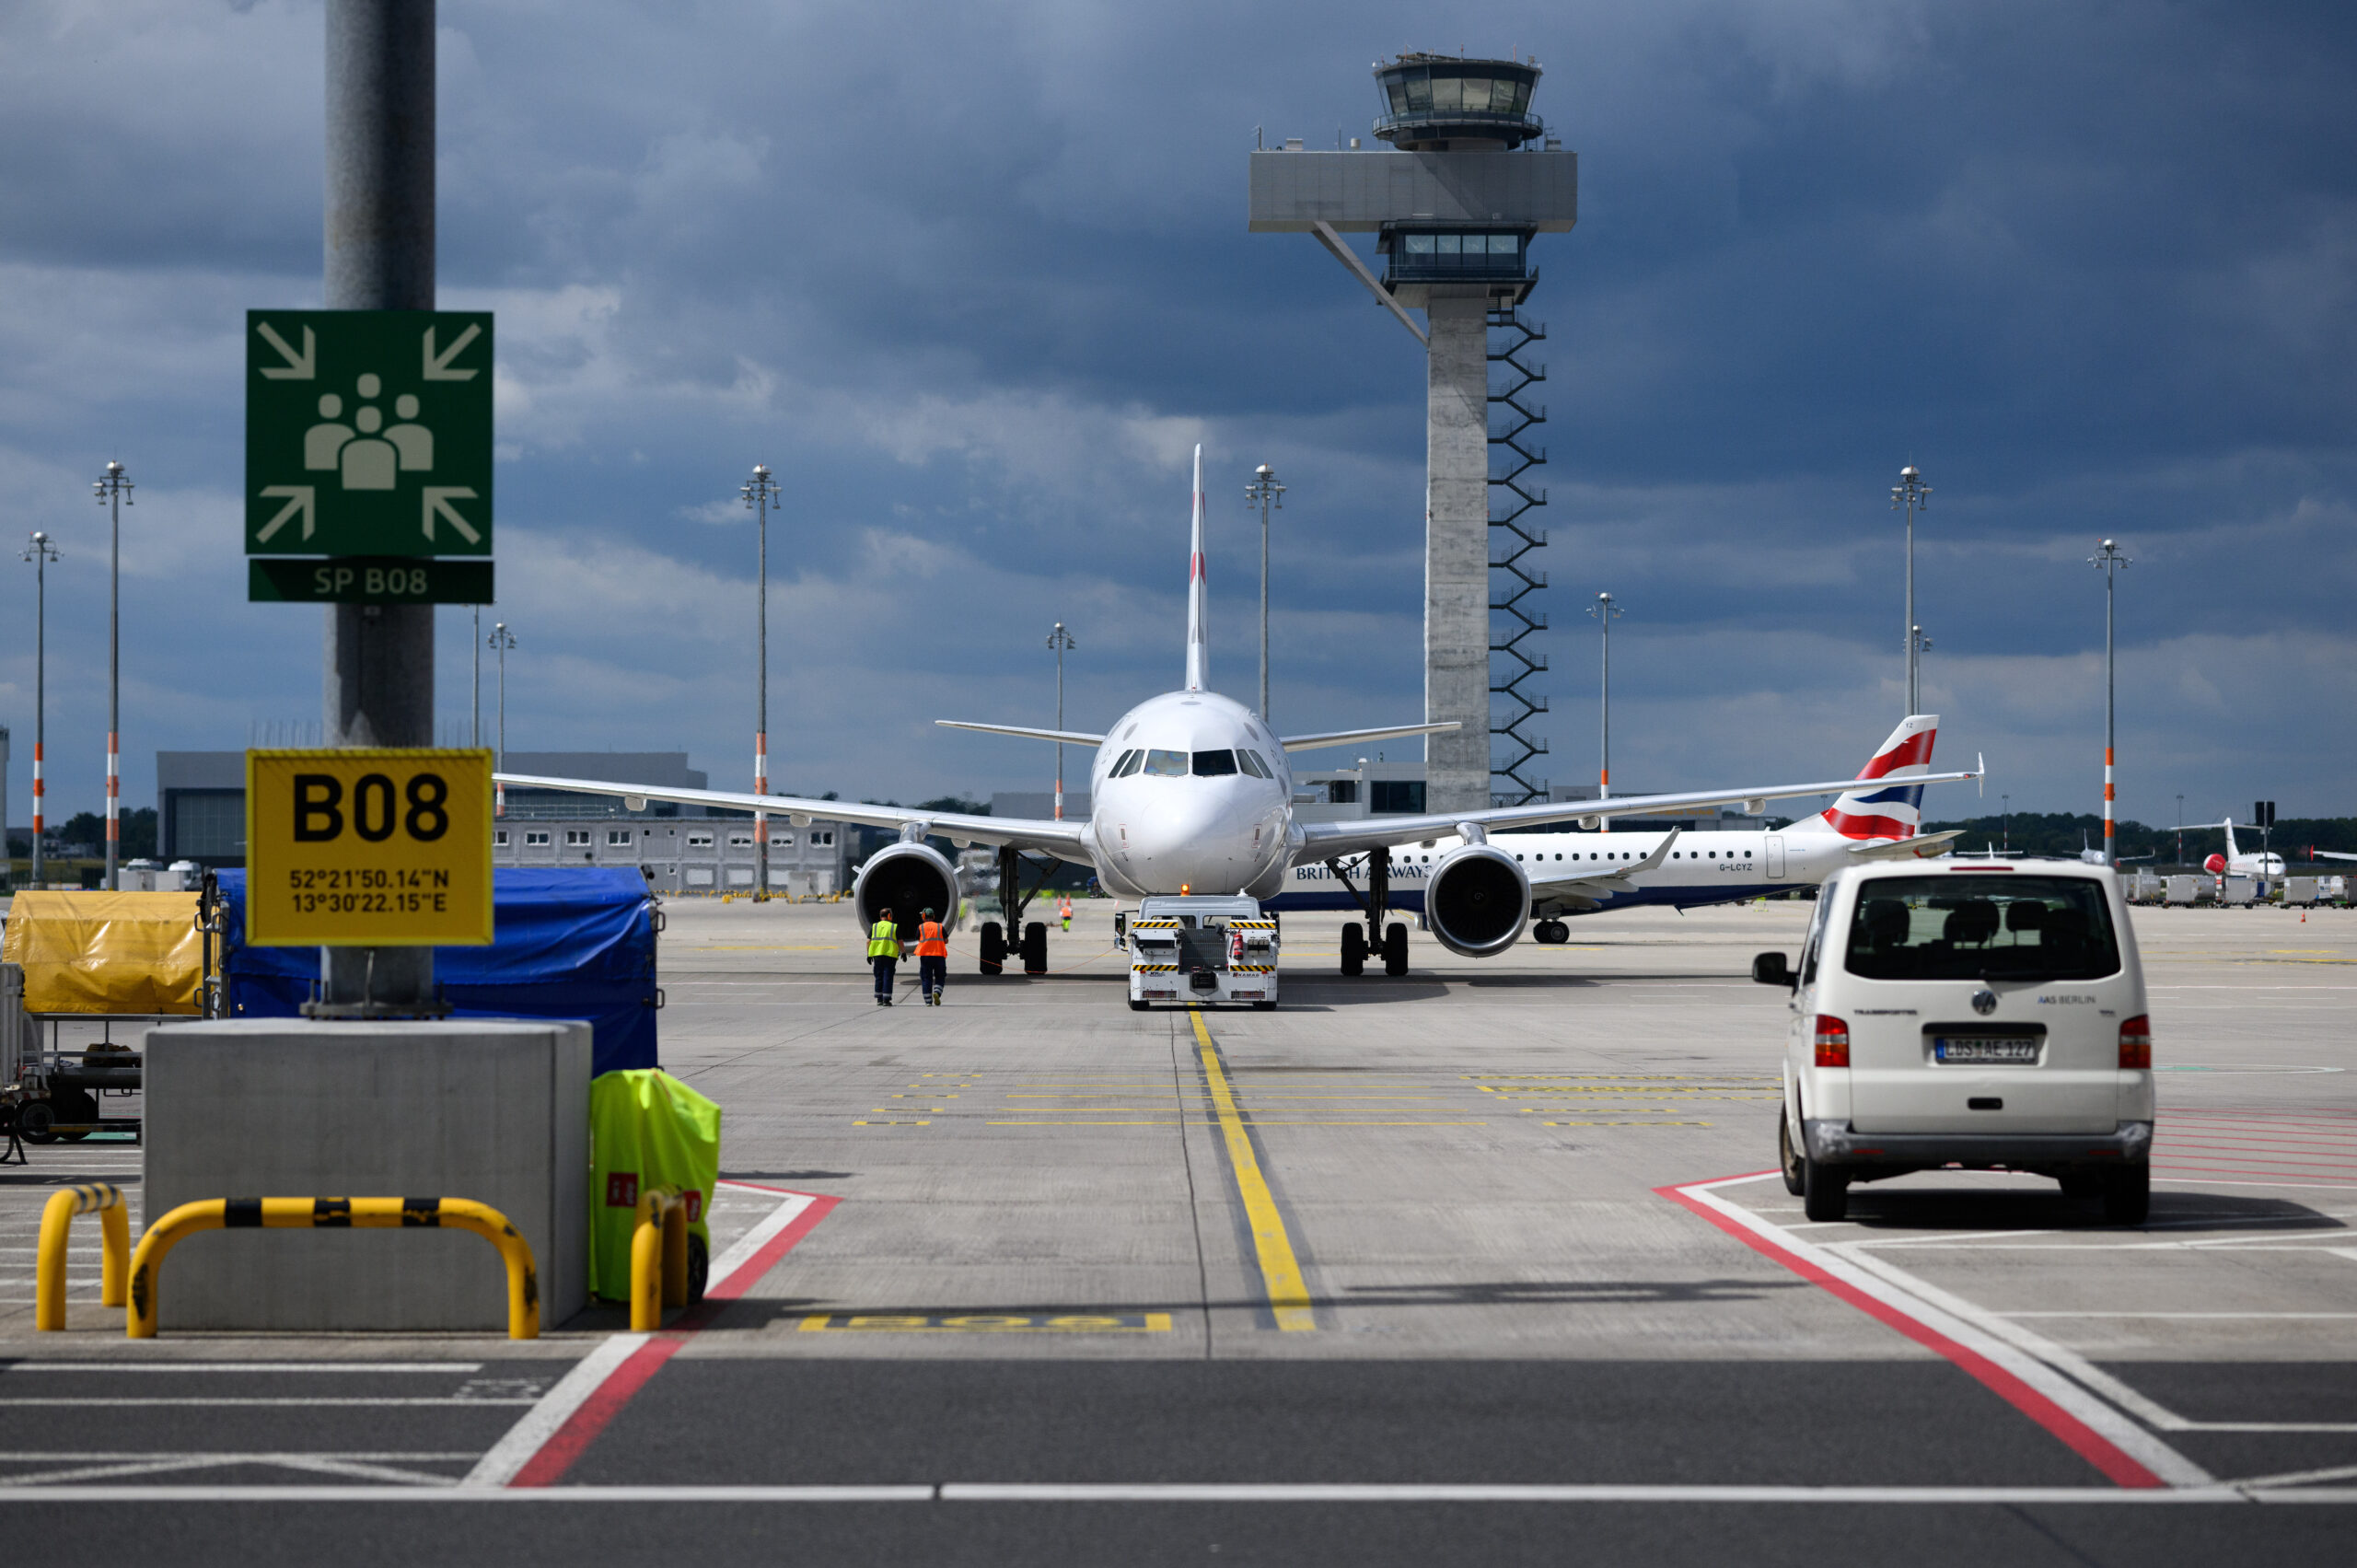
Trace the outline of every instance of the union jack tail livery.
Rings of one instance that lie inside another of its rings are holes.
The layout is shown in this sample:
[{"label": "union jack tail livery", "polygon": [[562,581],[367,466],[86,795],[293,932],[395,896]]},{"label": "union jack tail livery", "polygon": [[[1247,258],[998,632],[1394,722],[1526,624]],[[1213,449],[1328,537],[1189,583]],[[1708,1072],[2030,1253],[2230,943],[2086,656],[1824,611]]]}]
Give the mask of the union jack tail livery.
[{"label": "union jack tail livery", "polygon": [[1904,782],[1928,773],[1939,722],[1938,714],[1916,714],[1905,718],[1877,750],[1858,776],[1862,787],[1843,793],[1829,809],[1794,825],[1788,831],[1817,829],[1856,841],[1907,840],[1920,834],[1922,784]]}]

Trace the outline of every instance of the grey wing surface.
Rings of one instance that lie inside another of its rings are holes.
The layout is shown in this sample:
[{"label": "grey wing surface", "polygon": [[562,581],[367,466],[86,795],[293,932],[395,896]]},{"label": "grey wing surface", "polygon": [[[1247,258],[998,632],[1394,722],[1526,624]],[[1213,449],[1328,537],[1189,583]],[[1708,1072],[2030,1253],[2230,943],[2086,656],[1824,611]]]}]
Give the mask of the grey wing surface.
[{"label": "grey wing surface", "polygon": [[[1302,840],[1293,855],[1294,865],[1313,863],[1345,854],[1456,834],[1465,825],[1493,832],[1573,820],[1594,824],[1620,818],[1739,803],[1757,813],[1767,800],[1846,793],[1861,787],[1862,780],[1850,778],[1800,784],[1544,803],[1451,813],[1382,816],[1344,821],[1302,824]],[[1969,780],[1980,776],[1973,772],[1900,775],[1867,783],[1908,786]]]},{"label": "grey wing surface", "polygon": [[900,830],[915,827],[956,842],[1031,848],[1086,860],[1086,821],[1019,819],[935,812],[917,808],[733,792],[668,788],[611,782],[498,773],[495,781],[509,788],[555,790],[622,798],[627,802],[656,801],[713,807]]}]

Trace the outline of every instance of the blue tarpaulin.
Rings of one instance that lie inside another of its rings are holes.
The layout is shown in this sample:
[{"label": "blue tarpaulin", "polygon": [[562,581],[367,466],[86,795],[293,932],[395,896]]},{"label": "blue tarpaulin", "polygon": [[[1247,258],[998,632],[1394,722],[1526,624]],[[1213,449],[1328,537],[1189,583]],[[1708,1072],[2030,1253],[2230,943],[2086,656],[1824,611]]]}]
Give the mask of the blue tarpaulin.
[{"label": "blue tarpaulin", "polygon": [[[435,949],[435,979],[458,1016],[585,1019],[594,1026],[594,1074],[658,1066],[655,900],[636,869],[584,867],[576,869],[500,868],[494,871],[494,943],[488,947],[447,947]],[[227,1016],[236,1017],[296,1016],[319,974],[319,948],[248,947],[243,940],[244,871],[223,870],[216,881],[226,908],[223,969]]]}]

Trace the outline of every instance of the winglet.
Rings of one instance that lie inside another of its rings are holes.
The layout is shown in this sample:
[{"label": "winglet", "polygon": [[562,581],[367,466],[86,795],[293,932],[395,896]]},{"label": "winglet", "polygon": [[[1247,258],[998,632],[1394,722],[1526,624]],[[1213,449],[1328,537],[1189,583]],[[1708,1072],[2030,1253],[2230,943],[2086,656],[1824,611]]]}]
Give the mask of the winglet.
[{"label": "winglet", "polygon": [[1207,591],[1204,544],[1205,505],[1202,463],[1202,446],[1196,445],[1194,454],[1185,690],[1199,692],[1208,687],[1207,649]]}]

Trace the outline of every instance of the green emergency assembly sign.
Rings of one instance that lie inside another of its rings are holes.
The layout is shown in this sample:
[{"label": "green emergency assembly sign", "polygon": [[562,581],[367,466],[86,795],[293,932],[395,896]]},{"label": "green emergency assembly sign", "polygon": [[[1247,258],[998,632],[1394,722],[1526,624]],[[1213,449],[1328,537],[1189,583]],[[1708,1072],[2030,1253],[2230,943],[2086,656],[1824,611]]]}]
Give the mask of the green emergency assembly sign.
[{"label": "green emergency assembly sign", "polygon": [[490,556],[493,552],[493,316],[486,312],[256,310],[248,313],[246,553],[269,556]]}]

